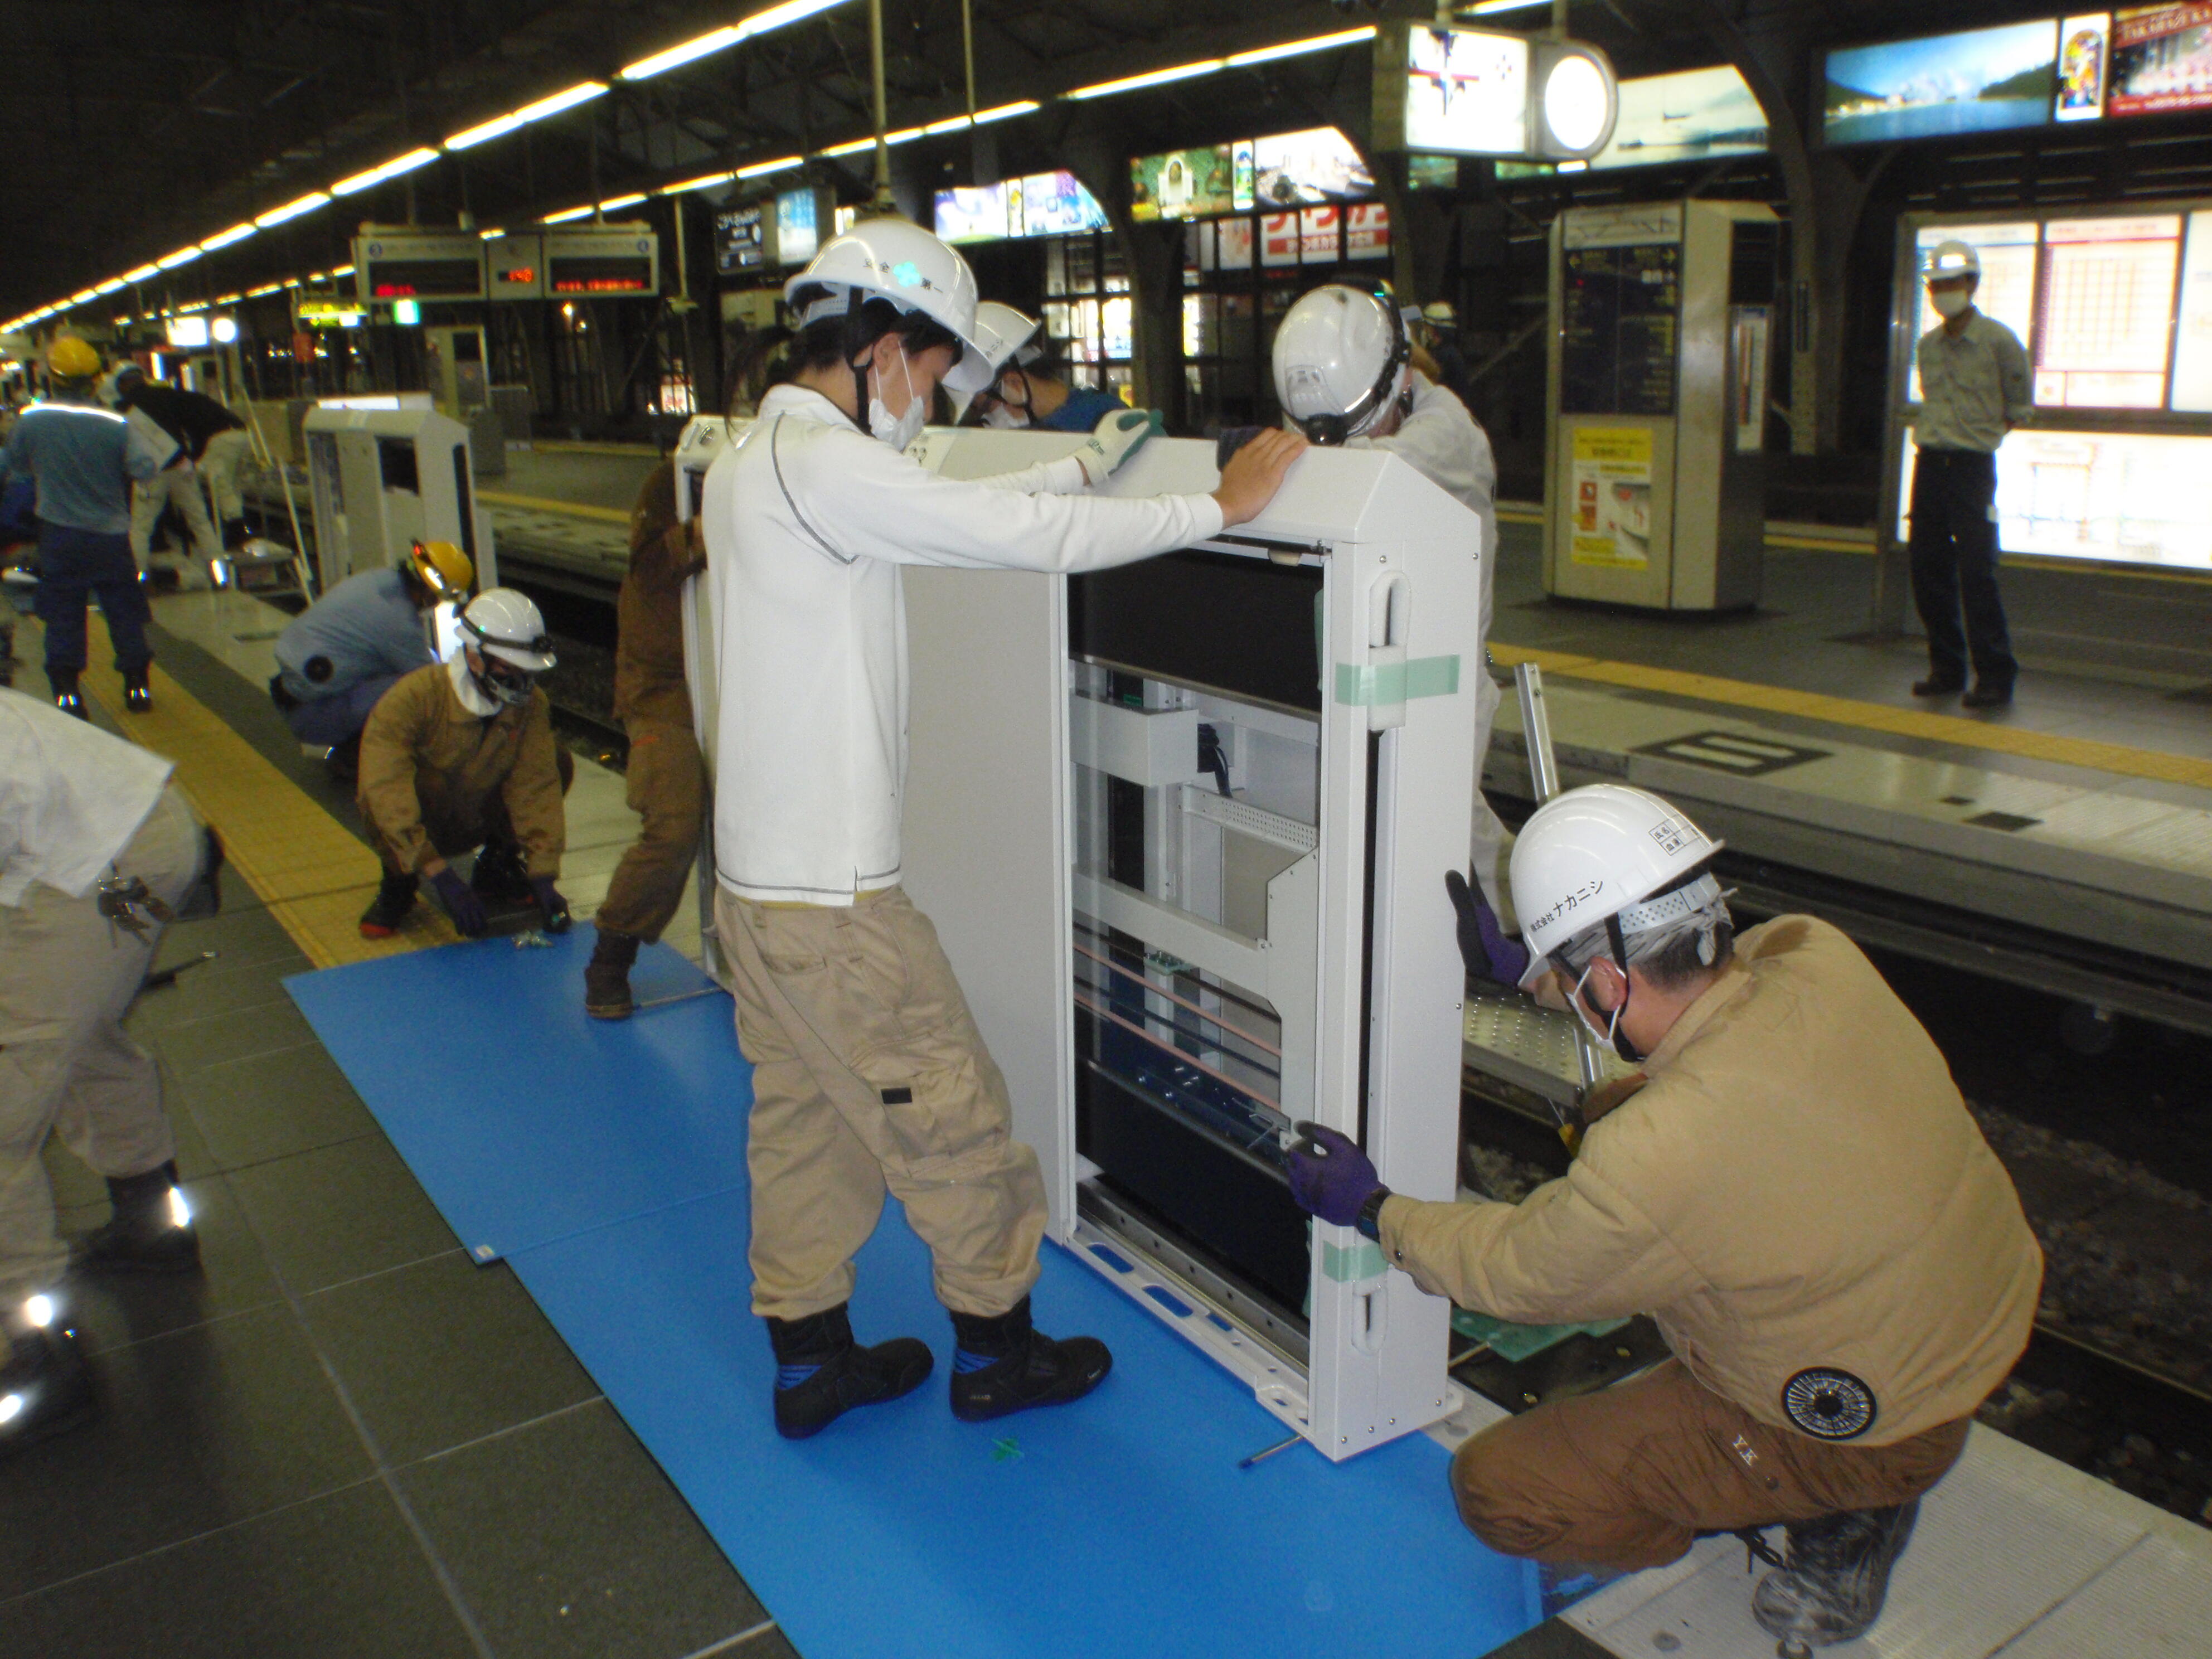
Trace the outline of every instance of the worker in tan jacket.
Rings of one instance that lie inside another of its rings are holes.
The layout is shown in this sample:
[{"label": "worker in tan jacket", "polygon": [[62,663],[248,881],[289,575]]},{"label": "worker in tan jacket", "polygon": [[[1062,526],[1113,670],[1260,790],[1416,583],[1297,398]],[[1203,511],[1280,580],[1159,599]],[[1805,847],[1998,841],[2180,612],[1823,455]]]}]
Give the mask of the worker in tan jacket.
[{"label": "worker in tan jacket", "polygon": [[[535,682],[556,660],[536,605],[518,592],[496,587],[472,599],[459,618],[463,646],[447,661],[416,670],[396,683],[377,704],[362,733],[357,801],[368,836],[384,866],[380,892],[359,923],[364,937],[386,938],[399,928],[427,877],[462,935],[480,936],[489,926],[485,901],[520,900],[536,905],[549,932],[567,931],[569,908],[556,886],[565,841],[564,794],[573,777],[573,762],[553,738],[548,701]],[[448,861],[476,852],[471,877],[465,882]]]},{"label": "worker in tan jacket", "polygon": [[600,1018],[626,1018],[635,1009],[627,977],[640,944],[656,941],[675,913],[697,854],[706,783],[685,673],[682,608],[685,580],[706,569],[701,520],[678,520],[674,462],[665,459],[645,481],[631,512],[629,536],[630,562],[618,592],[615,709],[628,733],[627,802],[641,817],[640,837],[625,851],[595,916],[596,942],[586,974],[586,1012]]},{"label": "worker in tan jacket", "polygon": [[1388,1194],[1356,1146],[1321,1129],[1291,1158],[1292,1189],[1315,1214],[1361,1228],[1425,1290],[1510,1322],[1568,1322],[1650,1313],[1674,1358],[1633,1382],[1513,1417],[1464,1443],[1451,1471],[1462,1518],[1492,1548],[1541,1561],[1619,1571],[1660,1565],[1683,1555],[1698,1533],[1787,1525],[1787,1553],[1754,1592],[1754,1616],[1789,1648],[1852,1640],[1872,1625],[1924,1494],[1959,1456],[1972,1413],[2025,1348],[2039,1297],[2042,1261],[2008,1175],[1981,1137],[1935,1044],[1850,939],[1818,919],[1784,915],[1735,939],[1724,896],[1708,868],[1719,847],[1662,799],[1603,784],[1563,793],[1531,817],[1514,849],[1510,877],[1528,951],[1513,951],[1494,930],[1469,966],[1509,984],[1522,980],[1531,952],[1559,973],[1579,1015],[1640,1071],[1603,1091],[1571,1170],[1518,1203],[1428,1204]]}]

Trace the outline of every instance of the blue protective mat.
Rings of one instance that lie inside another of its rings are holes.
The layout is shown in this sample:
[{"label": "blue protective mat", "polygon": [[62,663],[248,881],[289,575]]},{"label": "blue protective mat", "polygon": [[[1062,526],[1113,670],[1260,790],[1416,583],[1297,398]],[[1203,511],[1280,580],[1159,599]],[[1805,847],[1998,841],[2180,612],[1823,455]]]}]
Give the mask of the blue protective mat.
[{"label": "blue protective mat", "polygon": [[[596,937],[586,924],[540,948],[518,948],[513,939],[490,939],[290,977],[288,991],[465,1247],[482,1261],[726,1188],[744,1180],[744,1127],[750,1101],[750,1072],[737,1047],[729,997],[720,991],[612,1023],[582,1013],[582,970]],[[676,951],[655,945],[641,951],[630,981],[638,1001],[709,988],[711,981]]]},{"label": "blue protective mat", "polygon": [[[287,987],[463,1239],[492,1241],[806,1659],[1296,1659],[1388,1654],[1391,1659],[1474,1659],[1540,1619],[1534,1569],[1487,1553],[1459,1527],[1446,1486],[1444,1451],[1419,1434],[1335,1467],[1304,1445],[1241,1473],[1237,1461],[1282,1438],[1281,1426],[1243,1388],[1066,1252],[1048,1245],[1036,1309],[1048,1332],[1100,1335],[1116,1353],[1115,1373],[1085,1402],[981,1426],[957,1424],[945,1406],[951,1327],[931,1295],[927,1255],[893,1204],[862,1255],[853,1319],[864,1340],[910,1332],[931,1343],[939,1370],[913,1398],[843,1419],[816,1440],[788,1443],[775,1435],[769,1406],[774,1365],[763,1325],[749,1313],[743,1127],[750,1084],[720,994],[614,1025],[586,1020],[577,992],[590,934],[582,930],[544,951],[489,941],[295,977]],[[673,953],[654,952],[633,978],[641,998],[678,988]]]}]

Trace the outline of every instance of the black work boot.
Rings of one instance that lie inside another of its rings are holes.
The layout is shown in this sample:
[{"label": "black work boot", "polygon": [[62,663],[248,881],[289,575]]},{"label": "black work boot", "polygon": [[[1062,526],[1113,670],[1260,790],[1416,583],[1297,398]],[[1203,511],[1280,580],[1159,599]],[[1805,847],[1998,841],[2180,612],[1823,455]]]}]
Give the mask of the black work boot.
[{"label": "black work boot", "polygon": [[1031,1407],[1066,1404],[1092,1391],[1111,1370],[1111,1355],[1102,1341],[1085,1336],[1056,1342],[1032,1328],[1030,1298],[1026,1295],[1012,1310],[992,1318],[952,1313],[957,1346],[950,1390],[954,1416],[964,1421],[985,1421]]},{"label": "black work boot", "polygon": [[593,1018],[612,1020],[628,1018],[635,1009],[627,975],[640,947],[639,938],[602,928],[599,930],[593,953],[585,970],[586,1013]]},{"label": "black work boot", "polygon": [[143,713],[150,711],[153,706],[149,670],[142,669],[124,673],[125,704],[127,712]]},{"label": "black work boot", "polygon": [[391,937],[398,930],[416,902],[419,878],[414,874],[400,875],[386,871],[382,875],[377,896],[362,916],[359,926],[362,937],[380,939]]},{"label": "black work boot", "polygon": [[[97,1414],[98,1404],[91,1378],[73,1331],[57,1316],[49,1316],[43,1323],[8,1322],[4,1347],[0,1347],[0,1462],[37,1443],[83,1425]],[[47,1299],[33,1297],[33,1304]]]},{"label": "black work boot", "polygon": [[89,720],[79,687],[79,669],[50,665],[46,670],[54,703],[61,711]]},{"label": "black work boot", "polygon": [[174,1161],[137,1176],[107,1179],[112,1212],[111,1220],[84,1238],[78,1250],[78,1266],[99,1272],[178,1273],[198,1271],[200,1266],[198,1240],[188,1204],[179,1185]]},{"label": "black work boot", "polygon": [[489,902],[522,902],[534,899],[525,856],[518,844],[503,838],[487,842],[477,854],[471,875],[471,885],[480,897]]},{"label": "black work boot", "polygon": [[1753,1610],[1759,1626],[1778,1640],[1780,1654],[1802,1657],[1813,1649],[1850,1642],[1867,1632],[1882,1611],[1892,1570],[1911,1539],[1919,1507],[1917,1501],[1899,1506],[1842,1512],[1786,1527],[1787,1565],[1766,1574],[1754,1590]]},{"label": "black work boot", "polygon": [[797,1321],[766,1318],[779,1367],[774,1401],[775,1425],[784,1438],[811,1437],[848,1409],[887,1401],[908,1395],[927,1380],[934,1363],[927,1346],[916,1339],[899,1338],[866,1348],[856,1344],[850,1328],[846,1304]]}]

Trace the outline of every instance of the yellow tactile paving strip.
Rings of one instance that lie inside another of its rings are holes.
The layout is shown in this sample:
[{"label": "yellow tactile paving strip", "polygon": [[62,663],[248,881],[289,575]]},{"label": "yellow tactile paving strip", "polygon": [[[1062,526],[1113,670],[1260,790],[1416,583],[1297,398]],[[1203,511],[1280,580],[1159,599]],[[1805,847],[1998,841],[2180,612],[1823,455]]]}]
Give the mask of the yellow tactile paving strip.
[{"label": "yellow tactile paving strip", "polygon": [[629,521],[629,514],[624,510],[547,498],[479,489],[477,499],[487,504],[550,513],[625,525]]},{"label": "yellow tactile paving strip", "polygon": [[1493,643],[1490,654],[1503,665],[1534,663],[1547,674],[1598,682],[1706,702],[1747,708],[1958,746],[2050,762],[2123,775],[2212,789],[2212,761],[2039,732],[2000,724],[1677,671]]},{"label": "yellow tactile paving strip", "polygon": [[374,854],[280,770],[155,665],[151,674],[155,708],[143,715],[125,712],[121,678],[110,666],[87,670],[81,683],[131,739],[176,763],[175,780],[199,813],[222,837],[228,865],[245,880],[316,967],[331,967],[450,942],[457,937],[434,906],[419,903],[401,933],[386,940],[362,937],[357,922],[378,888],[379,864]]}]

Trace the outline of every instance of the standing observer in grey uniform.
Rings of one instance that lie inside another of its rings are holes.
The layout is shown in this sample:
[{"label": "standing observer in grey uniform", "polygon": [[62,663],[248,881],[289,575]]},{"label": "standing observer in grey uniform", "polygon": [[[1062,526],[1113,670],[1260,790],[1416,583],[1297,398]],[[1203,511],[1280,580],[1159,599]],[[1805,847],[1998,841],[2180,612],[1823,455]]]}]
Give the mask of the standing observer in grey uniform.
[{"label": "standing observer in grey uniform", "polygon": [[[2028,362],[2023,345],[2011,330],[1977,310],[1972,302],[1980,279],[1979,256],[1969,244],[1949,240],[1932,251],[1924,273],[1930,301],[1944,321],[1921,338],[1917,350],[1923,398],[1915,428],[1917,462],[1911,505],[1910,560],[1916,605],[1929,641],[1930,674],[1911,687],[1916,696],[1937,697],[1965,690],[1965,707],[1993,709],[2010,703],[2017,672],[1997,583],[1998,539],[1995,512],[1996,452],[2008,432],[2033,415]],[[1970,658],[1975,683],[1966,690]]]}]

